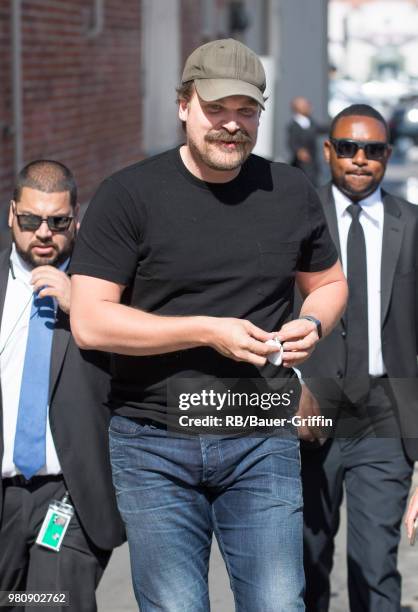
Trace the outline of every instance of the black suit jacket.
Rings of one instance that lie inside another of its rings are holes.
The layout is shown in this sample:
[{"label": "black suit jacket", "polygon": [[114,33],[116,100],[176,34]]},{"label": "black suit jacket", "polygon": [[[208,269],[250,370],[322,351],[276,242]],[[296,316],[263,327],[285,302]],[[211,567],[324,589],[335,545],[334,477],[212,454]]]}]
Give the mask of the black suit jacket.
[{"label": "black suit jacket", "polygon": [[[395,395],[405,450],[411,459],[418,459],[418,372],[417,365],[418,343],[418,207],[388,193],[382,190],[384,217],[381,269],[381,334],[383,358],[391,387]],[[318,379],[312,382],[312,389],[321,395],[318,381],[322,378],[342,379],[345,375],[347,362],[347,348],[344,316],[330,335],[320,342],[309,360],[301,366],[304,377]],[[341,257],[336,211],[330,183],[318,190],[330,231],[332,237]]]},{"label": "black suit jacket", "polygon": [[[288,146],[291,153],[291,164],[303,170],[310,180],[315,184],[317,180],[319,167],[317,157],[317,136],[319,129],[312,119],[311,124],[308,128],[302,128],[293,118],[287,127]],[[301,148],[306,148],[310,154],[311,158],[311,162],[303,162],[297,159],[297,151]]]},{"label": "black suit jacket", "polygon": [[[105,404],[110,384],[109,367],[109,356],[105,353],[79,350],[71,335],[68,316],[59,309],[53,339],[50,378],[49,418],[51,430],[64,478],[82,525],[90,538],[100,548],[110,550],[124,541],[124,529],[117,507],[112,483],[108,447],[108,427],[111,414]],[[0,252],[0,320],[2,316],[8,279],[10,250]],[[0,392],[0,463],[3,455],[2,402]],[[0,482],[0,513],[2,506],[2,487]]]}]

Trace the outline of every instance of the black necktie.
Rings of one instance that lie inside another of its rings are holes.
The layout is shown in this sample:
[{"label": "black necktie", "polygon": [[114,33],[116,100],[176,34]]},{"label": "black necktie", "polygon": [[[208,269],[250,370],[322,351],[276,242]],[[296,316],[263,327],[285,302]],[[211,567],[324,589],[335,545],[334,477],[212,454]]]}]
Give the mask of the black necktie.
[{"label": "black necktie", "polygon": [[352,218],[347,241],[347,277],[349,288],[349,298],[346,312],[347,332],[347,363],[345,387],[345,392],[351,401],[356,402],[367,394],[369,387],[369,357],[368,324],[367,271],[366,246],[363,229],[359,219],[362,209],[359,204],[352,204],[346,207]]}]

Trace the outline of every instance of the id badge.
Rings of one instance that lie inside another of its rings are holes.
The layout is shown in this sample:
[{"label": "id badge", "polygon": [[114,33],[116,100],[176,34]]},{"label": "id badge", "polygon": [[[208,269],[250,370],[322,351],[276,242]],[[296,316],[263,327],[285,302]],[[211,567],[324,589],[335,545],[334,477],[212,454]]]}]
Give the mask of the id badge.
[{"label": "id badge", "polygon": [[71,519],[74,514],[74,509],[72,505],[67,502],[67,496],[65,501],[52,500],[50,504],[36,540],[37,544],[57,552],[60,550],[64,537]]}]

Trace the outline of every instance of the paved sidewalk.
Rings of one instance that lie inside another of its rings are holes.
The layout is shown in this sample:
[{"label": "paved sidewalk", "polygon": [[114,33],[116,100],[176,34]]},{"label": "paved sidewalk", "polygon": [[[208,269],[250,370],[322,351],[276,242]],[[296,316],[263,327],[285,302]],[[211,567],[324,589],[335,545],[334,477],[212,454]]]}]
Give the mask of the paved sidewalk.
[{"label": "paved sidewalk", "polygon": [[[136,612],[137,608],[131,585],[128,547],[124,545],[115,551],[99,588],[98,594],[99,612]],[[410,547],[403,528],[399,560],[399,565],[403,580],[403,607],[402,612],[418,612],[418,543],[414,547]],[[234,612],[234,606],[223,561],[215,544],[211,554],[210,581],[211,612]],[[334,570],[332,576],[332,595],[330,612],[348,612],[348,603],[346,589],[345,539],[345,513],[343,509],[340,531],[337,540]],[[418,468],[416,468],[413,487],[418,486]]]},{"label": "paved sidewalk", "polygon": [[[399,553],[399,570],[402,576],[402,604],[403,602],[402,612],[418,612],[418,543],[411,547],[407,538],[404,526],[402,526],[402,535]],[[346,584],[345,539],[346,522],[344,508],[334,560],[334,570],[332,576],[332,595],[330,612],[345,612],[349,611]],[[416,486],[418,486],[418,464],[415,470],[411,491],[414,491]]]}]

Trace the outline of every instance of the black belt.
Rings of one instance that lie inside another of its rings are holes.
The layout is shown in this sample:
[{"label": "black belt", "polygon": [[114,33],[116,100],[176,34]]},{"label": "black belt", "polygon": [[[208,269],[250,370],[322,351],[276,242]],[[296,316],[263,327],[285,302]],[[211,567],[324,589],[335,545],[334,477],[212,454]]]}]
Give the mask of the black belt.
[{"label": "black belt", "polygon": [[21,474],[10,477],[2,478],[3,487],[11,486],[18,487],[26,487],[39,485],[43,484],[47,482],[57,482],[63,480],[62,474],[56,475],[34,476],[29,479],[27,479]]}]

